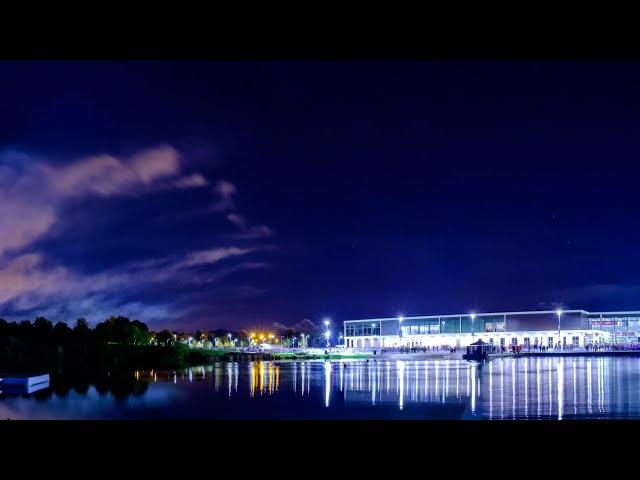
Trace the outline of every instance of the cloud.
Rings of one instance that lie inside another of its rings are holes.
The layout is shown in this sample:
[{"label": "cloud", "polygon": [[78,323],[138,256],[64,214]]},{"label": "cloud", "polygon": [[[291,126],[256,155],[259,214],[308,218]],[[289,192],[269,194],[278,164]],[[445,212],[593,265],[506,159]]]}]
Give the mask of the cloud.
[{"label": "cloud", "polygon": [[175,181],[175,186],[180,189],[191,188],[203,187],[208,185],[208,181],[200,174],[194,174],[189,176],[183,177]]},{"label": "cloud", "polygon": [[32,242],[47,232],[56,221],[57,215],[55,204],[40,170],[29,166],[24,166],[18,161],[0,163],[0,257],[6,250],[19,248]]},{"label": "cloud", "polygon": [[62,304],[70,302],[80,305],[82,299],[94,295],[125,290],[130,291],[145,288],[152,284],[166,283],[173,285],[204,284],[217,282],[236,271],[269,267],[265,262],[246,261],[210,272],[196,273],[192,270],[202,267],[210,267],[231,258],[247,255],[258,250],[254,248],[220,247],[191,252],[184,255],[167,257],[136,262],[94,274],[84,275],[65,267],[47,265],[42,254],[32,253],[21,255],[6,263],[0,270],[0,304],[11,303],[11,310],[26,311],[47,303]]},{"label": "cloud", "polygon": [[[130,195],[141,193],[150,187],[156,186],[156,182],[173,177],[178,177],[180,170],[180,154],[171,146],[159,146],[138,153],[128,159],[121,160],[110,155],[101,155],[85,158],[63,167],[43,166],[56,192],[63,196],[74,196],[95,195],[99,196]],[[185,178],[177,178],[177,182],[185,182]]]},{"label": "cloud", "polygon": [[219,199],[211,208],[212,211],[217,211],[221,212],[225,211],[234,210],[235,206],[233,198],[237,191],[237,190],[234,184],[225,180],[219,180],[214,187],[214,193],[218,195]]},{"label": "cloud", "polygon": [[[30,202],[17,198],[8,198],[0,191],[0,257],[6,250],[16,249],[20,248],[31,243],[46,233],[53,225],[56,221],[57,217],[55,209],[50,206],[44,205],[34,205]],[[3,188],[0,182],[0,190]]]},{"label": "cloud", "polygon": [[[255,253],[273,249],[270,245],[239,246],[225,245],[134,261],[91,273],[84,273],[34,249],[38,241],[43,239],[58,225],[67,225],[62,217],[68,206],[84,209],[83,199],[94,197],[105,199],[126,196],[139,196],[147,193],[205,187],[210,183],[201,173],[185,173],[181,154],[171,146],[159,145],[125,157],[103,154],[84,157],[67,163],[53,163],[44,159],[35,159],[22,152],[0,151],[0,312],[15,314],[33,311],[67,320],[80,316],[93,318],[117,312],[147,320],[169,316],[180,302],[183,294],[174,292],[189,290],[202,292],[205,303],[208,295],[220,289],[222,280],[238,272],[268,268],[268,263],[250,257]],[[258,239],[272,236],[272,229],[264,225],[250,225],[236,207],[237,187],[229,181],[220,179],[212,189],[217,201],[207,210],[223,213],[238,231],[232,237],[238,239]],[[168,288],[173,292],[170,298],[155,302],[152,298]]]},{"label": "cloud", "polygon": [[272,229],[265,225],[248,225],[246,218],[242,215],[235,213],[227,214],[227,219],[239,229],[240,234],[236,235],[237,238],[265,238],[271,236],[273,233]]},{"label": "cloud", "polygon": [[65,204],[74,199],[89,196],[109,197],[119,195],[137,195],[160,189],[189,188],[201,187],[208,184],[205,178],[197,173],[186,176],[181,175],[180,154],[171,146],[159,146],[148,149],[122,160],[110,155],[100,155],[83,158],[63,166],[31,161],[27,155],[14,152],[6,152],[1,156],[0,173],[0,257],[9,250],[16,250],[27,246],[47,233],[59,219],[59,212]]}]

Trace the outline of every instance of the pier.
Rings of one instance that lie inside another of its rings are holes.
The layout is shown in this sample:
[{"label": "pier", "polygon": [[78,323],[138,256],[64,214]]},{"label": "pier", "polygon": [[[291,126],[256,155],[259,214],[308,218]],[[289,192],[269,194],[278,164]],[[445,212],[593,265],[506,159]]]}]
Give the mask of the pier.
[{"label": "pier", "polygon": [[16,394],[25,393],[31,393],[49,387],[50,381],[50,375],[47,373],[17,373],[0,373],[0,393],[12,393]]}]

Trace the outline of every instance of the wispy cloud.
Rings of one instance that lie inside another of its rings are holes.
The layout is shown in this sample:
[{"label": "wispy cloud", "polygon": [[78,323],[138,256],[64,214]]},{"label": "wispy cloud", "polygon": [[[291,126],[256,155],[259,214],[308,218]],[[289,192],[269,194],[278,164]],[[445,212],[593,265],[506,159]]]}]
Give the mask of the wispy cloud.
[{"label": "wispy cloud", "polygon": [[[125,263],[91,273],[86,273],[34,248],[36,242],[47,237],[58,224],[68,226],[64,214],[68,205],[84,208],[80,200],[90,197],[106,199],[125,196],[135,197],[154,192],[207,187],[210,182],[199,172],[184,173],[185,165],[180,153],[169,145],[160,145],[125,157],[104,154],[89,156],[66,163],[54,163],[19,152],[0,152],[0,313],[34,311],[72,319],[73,315],[92,316],[118,312],[146,319],[169,316],[180,301],[178,295],[162,302],[126,300],[129,296],[156,286],[171,288],[201,288],[205,292],[236,272],[268,268],[269,264],[253,257],[255,253],[273,249],[273,245],[222,245]],[[214,204],[207,210],[221,213],[233,224],[238,232],[232,236],[237,239],[261,239],[272,235],[272,230],[264,225],[250,225],[238,211],[235,202],[237,187],[229,181],[220,179],[213,188]]]},{"label": "wispy cloud", "polygon": [[210,212],[227,212],[227,219],[237,228],[238,232],[232,236],[236,238],[251,239],[265,238],[273,235],[273,230],[269,227],[265,225],[250,225],[245,216],[239,213],[234,201],[234,197],[237,193],[237,187],[232,183],[225,180],[221,180],[214,186],[214,193],[218,196],[218,200],[209,209]]},{"label": "wispy cloud", "polygon": [[160,189],[193,188],[208,185],[206,179],[197,173],[186,176],[181,175],[180,154],[170,146],[160,146],[142,151],[125,160],[109,155],[101,155],[84,158],[62,166],[32,161],[25,155],[12,155],[13,162],[5,161],[0,165],[0,257],[8,250],[16,250],[27,246],[47,233],[58,220],[62,207],[74,199],[89,196],[110,197],[120,195],[137,195]]},{"label": "wispy cloud", "polygon": [[78,301],[85,296],[125,289],[138,289],[147,287],[151,284],[168,283],[175,285],[201,284],[218,282],[235,271],[269,267],[265,262],[248,261],[196,275],[192,270],[201,267],[209,267],[234,257],[245,256],[259,249],[253,248],[222,247],[192,252],[181,256],[174,256],[135,262],[94,274],[82,274],[65,267],[47,265],[42,255],[36,253],[21,255],[4,265],[0,270],[0,304],[11,303],[12,308],[19,311],[32,309],[52,299],[57,303],[72,300]]},{"label": "wispy cloud", "polygon": [[270,237],[273,233],[272,229],[265,225],[249,225],[245,217],[242,215],[235,213],[227,214],[227,219],[239,229],[240,233],[235,236],[238,238],[263,238]]},{"label": "wispy cloud", "polygon": [[237,192],[237,190],[234,184],[225,180],[219,180],[216,184],[213,190],[218,197],[218,199],[211,208],[211,211],[223,212],[236,209],[233,198]]}]

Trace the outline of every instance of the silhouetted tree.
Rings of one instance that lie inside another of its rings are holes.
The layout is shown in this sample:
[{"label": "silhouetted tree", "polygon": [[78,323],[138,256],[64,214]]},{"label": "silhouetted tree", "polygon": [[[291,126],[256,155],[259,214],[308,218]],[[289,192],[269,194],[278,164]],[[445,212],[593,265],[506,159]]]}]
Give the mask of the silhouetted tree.
[{"label": "silhouetted tree", "polygon": [[73,332],[72,331],[65,322],[57,322],[53,328],[53,337],[56,344],[65,344],[69,343],[72,337]]},{"label": "silhouetted tree", "polygon": [[52,342],[53,338],[53,327],[52,322],[47,319],[43,317],[37,317],[34,323],[33,332],[35,341],[41,343],[48,343]]},{"label": "silhouetted tree", "polygon": [[2,318],[0,318],[0,337],[4,337],[9,335],[10,331],[9,323],[7,322]]},{"label": "silhouetted tree", "polygon": [[156,338],[159,343],[163,345],[169,345],[173,343],[174,338],[172,333],[168,330],[163,330],[157,334]]},{"label": "silhouetted tree", "polygon": [[91,335],[91,331],[89,327],[88,323],[86,319],[82,317],[77,318],[73,329],[73,334],[76,339],[81,342],[85,342],[88,341]]},{"label": "silhouetted tree", "polygon": [[29,342],[33,340],[33,328],[32,323],[26,320],[19,323],[17,335],[19,339],[25,342]]}]

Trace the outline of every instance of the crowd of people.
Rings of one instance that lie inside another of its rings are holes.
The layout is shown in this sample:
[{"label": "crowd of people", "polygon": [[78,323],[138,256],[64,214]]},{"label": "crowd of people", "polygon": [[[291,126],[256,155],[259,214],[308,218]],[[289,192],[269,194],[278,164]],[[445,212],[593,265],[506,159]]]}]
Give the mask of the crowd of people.
[{"label": "crowd of people", "polygon": [[628,343],[610,344],[606,344],[588,345],[584,348],[588,351],[613,351],[630,350],[635,351],[640,350],[640,343]]},{"label": "crowd of people", "polygon": [[[453,347],[448,345],[442,345],[440,346],[410,346],[388,347],[384,347],[379,350],[380,354],[389,353],[415,353],[438,352],[448,352],[453,353],[457,351],[457,347]],[[374,350],[374,353],[377,353],[377,350]]]},{"label": "crowd of people", "polygon": [[[490,354],[507,353],[513,353],[515,354],[535,352],[560,351],[569,351],[578,350],[582,348],[569,344],[563,345],[557,343],[552,346],[533,344],[535,345],[491,345],[487,347]],[[438,346],[388,346],[373,349],[374,355],[390,353],[413,354],[413,353],[444,352],[454,353],[458,351],[459,347],[447,345],[442,345]],[[585,351],[612,351],[631,350],[636,351],[640,350],[640,343],[630,343],[618,344],[602,343],[600,344],[587,344],[584,348]]]}]

